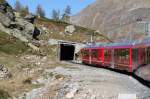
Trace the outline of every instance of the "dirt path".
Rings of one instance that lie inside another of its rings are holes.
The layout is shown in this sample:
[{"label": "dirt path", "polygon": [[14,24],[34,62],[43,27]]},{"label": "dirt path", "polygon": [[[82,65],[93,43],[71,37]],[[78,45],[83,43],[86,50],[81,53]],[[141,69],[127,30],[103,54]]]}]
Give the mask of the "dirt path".
[{"label": "dirt path", "polygon": [[32,98],[29,96],[36,92],[35,90],[28,93],[28,98],[26,99],[43,99],[43,98],[40,98],[41,96],[45,98],[44,99],[114,99],[118,99],[119,94],[125,94],[130,95],[128,94],[137,95],[135,96],[139,99],[150,99],[150,89],[143,85],[133,78],[129,76],[121,74],[111,71],[105,69],[97,68],[82,65],[78,65],[69,63],[67,63],[71,66],[67,68],[57,67],[54,69],[49,69],[45,70],[46,72],[56,74],[63,75],[64,79],[59,79],[51,80],[48,82],[47,82],[46,86],[40,89],[41,90],[45,90],[45,91],[34,94],[36,97],[32,96]]}]

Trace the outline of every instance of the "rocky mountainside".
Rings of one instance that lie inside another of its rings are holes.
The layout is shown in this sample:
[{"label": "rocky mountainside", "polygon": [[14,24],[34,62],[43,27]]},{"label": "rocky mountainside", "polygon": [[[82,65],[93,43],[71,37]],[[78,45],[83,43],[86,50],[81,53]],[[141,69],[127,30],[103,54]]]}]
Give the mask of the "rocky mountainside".
[{"label": "rocky mountainside", "polygon": [[97,0],[92,4],[88,6],[88,7],[84,9],[79,13],[71,18],[71,22],[75,24],[79,25],[93,29],[98,30],[102,33],[115,40],[119,40],[128,41],[130,37],[130,39],[138,39],[143,37],[143,38],[148,34],[147,31],[146,22],[150,20],[150,0]]},{"label": "rocky mountainside", "polygon": [[32,39],[37,39],[37,37],[40,33],[40,31],[38,31],[38,29],[34,26],[34,22],[35,16],[31,15],[28,15],[24,17],[21,17],[18,12],[15,12],[9,4],[4,0],[0,0],[0,31],[1,31],[8,34],[13,36],[17,38],[26,43],[28,43],[29,46],[33,48],[37,48],[31,43],[32,41]]},{"label": "rocky mountainside", "polygon": [[[85,43],[89,41],[90,40],[90,36],[89,33],[95,33],[95,30],[93,30],[86,28],[74,25],[60,21],[48,19],[37,18],[35,21],[35,25],[39,28],[42,34],[39,37],[40,40],[46,40],[46,41],[50,39],[53,39],[62,40],[76,42],[81,43]],[[97,33],[97,35],[98,35],[100,36],[95,36],[94,39],[98,41],[106,42],[110,42],[110,39],[109,39],[105,36]]]},{"label": "rocky mountainside", "polygon": [[[0,29],[1,31],[9,34],[14,36],[14,37],[18,38],[22,41],[28,43],[29,46],[33,48],[35,48],[33,45],[33,40],[37,40],[36,43],[39,43],[40,40],[47,39],[57,39],[71,41],[78,42],[78,41],[83,43],[89,40],[89,36],[86,34],[90,32],[94,32],[93,30],[84,28],[82,27],[76,26],[63,22],[54,20],[50,20],[45,18],[38,18],[35,16],[31,15],[27,15],[24,17],[20,15],[20,13],[14,11],[12,7],[4,0],[0,0]],[[100,36],[95,38],[96,40],[105,41],[109,41],[109,39],[108,38],[103,36],[104,35],[100,35]],[[42,35],[43,39],[40,39],[39,41],[38,37],[40,34]],[[70,34],[68,31],[68,30],[72,32]]]}]

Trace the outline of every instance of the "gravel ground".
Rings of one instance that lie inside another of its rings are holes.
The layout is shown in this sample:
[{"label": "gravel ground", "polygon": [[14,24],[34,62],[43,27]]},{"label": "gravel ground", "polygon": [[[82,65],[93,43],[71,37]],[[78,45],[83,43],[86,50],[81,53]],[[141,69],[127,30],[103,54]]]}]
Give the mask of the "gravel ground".
[{"label": "gravel ground", "polygon": [[[67,68],[59,67],[54,68],[56,69],[49,69],[45,70],[45,72],[62,75],[64,75],[65,78],[56,80],[56,79],[49,81],[45,81],[47,82],[46,86],[45,86],[40,89],[35,89],[28,93],[27,94],[28,99],[118,99],[119,94],[128,94],[125,96],[130,95],[136,95],[137,99],[150,99],[150,89],[140,83],[135,79],[130,76],[129,76],[104,69],[86,66],[84,65],[82,65],[67,63],[71,66]],[[45,98],[40,98],[41,96],[41,95]],[[32,95],[32,98],[30,98],[31,96],[29,95]],[[44,91],[39,91],[39,90],[43,90]],[[37,94],[33,94],[35,93],[37,93]],[[37,90],[38,92],[35,91]]]},{"label": "gravel ground", "polygon": [[136,74],[137,75],[142,78],[146,80],[150,81],[150,65],[146,65],[140,68],[135,72]]}]

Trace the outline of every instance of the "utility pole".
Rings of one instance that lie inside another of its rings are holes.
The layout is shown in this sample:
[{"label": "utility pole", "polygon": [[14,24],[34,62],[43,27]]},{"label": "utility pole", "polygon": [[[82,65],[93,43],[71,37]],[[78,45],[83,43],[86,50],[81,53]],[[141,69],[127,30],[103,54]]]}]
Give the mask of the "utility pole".
[{"label": "utility pole", "polygon": [[148,38],[150,35],[150,22],[147,22],[146,25],[146,31]]},{"label": "utility pole", "polygon": [[91,34],[90,37],[90,41],[92,44],[93,40],[93,34]]},{"label": "utility pole", "polygon": [[133,36],[132,32],[129,32],[130,36],[130,43],[132,41],[133,37]]}]

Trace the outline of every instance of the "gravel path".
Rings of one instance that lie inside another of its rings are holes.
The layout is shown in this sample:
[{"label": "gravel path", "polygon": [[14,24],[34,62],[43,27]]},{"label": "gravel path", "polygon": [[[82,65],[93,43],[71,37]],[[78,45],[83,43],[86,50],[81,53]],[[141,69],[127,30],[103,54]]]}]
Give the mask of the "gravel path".
[{"label": "gravel path", "polygon": [[[79,90],[74,96],[73,95],[74,99],[112,99],[117,99],[120,93],[121,94],[136,94],[137,98],[140,99],[150,99],[150,89],[140,83],[135,79],[129,76],[104,69],[92,67],[87,66],[83,65],[75,65],[71,68],[73,69],[56,68],[53,72],[57,72],[57,73],[69,76],[71,76],[71,80],[68,83],[78,86],[77,90],[78,89]],[[58,97],[61,98],[63,97]],[[65,97],[63,98],[65,99]]]},{"label": "gravel path", "polygon": [[[132,95],[137,97],[137,99],[150,99],[150,89],[140,83],[135,79],[129,76],[104,69],[98,68],[75,64],[67,63],[70,67],[66,68],[61,67],[57,67],[54,69],[49,69],[45,70],[45,72],[62,75],[66,78],[57,80],[56,79],[48,81],[47,84],[45,81],[45,86],[40,89],[35,89],[27,94],[28,99],[43,99],[39,97],[44,97],[44,99],[114,99],[118,99],[119,95],[123,94],[124,95],[127,97],[128,95]],[[28,98],[30,97],[34,97],[35,98]],[[44,91],[39,91],[39,90],[43,90]],[[125,98],[123,99],[127,99],[129,98]],[[57,82],[56,84],[54,83]],[[37,91],[37,94],[34,93],[36,93]]]}]

